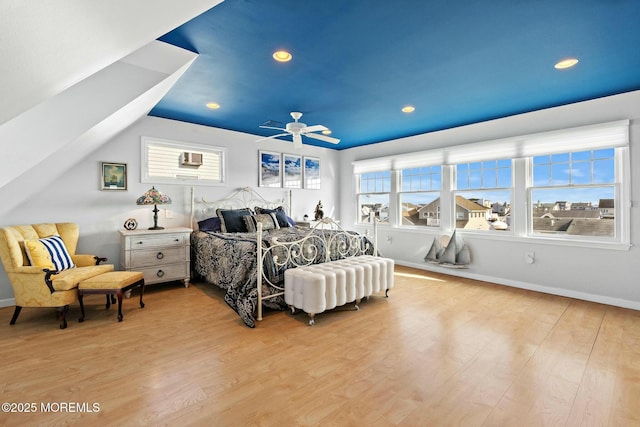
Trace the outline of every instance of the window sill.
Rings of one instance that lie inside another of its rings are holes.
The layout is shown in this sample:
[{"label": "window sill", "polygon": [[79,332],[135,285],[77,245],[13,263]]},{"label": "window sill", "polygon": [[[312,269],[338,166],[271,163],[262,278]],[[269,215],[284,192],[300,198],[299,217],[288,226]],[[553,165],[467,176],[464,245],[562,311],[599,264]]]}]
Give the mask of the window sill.
[{"label": "window sill", "polygon": [[[576,239],[575,240],[555,237],[533,236],[518,236],[510,232],[482,232],[457,229],[458,236],[469,239],[487,240],[508,241],[512,242],[558,246],[588,248],[611,250],[627,251],[633,246],[629,243]],[[408,226],[398,227],[391,226],[388,224],[378,224],[378,228],[383,228],[388,232],[394,232],[412,234],[418,233],[430,236],[438,236],[444,234],[450,235],[452,232],[445,231],[439,228],[427,229],[423,227],[412,227]],[[368,228],[372,228],[372,224],[364,224],[360,223],[353,226]]]}]

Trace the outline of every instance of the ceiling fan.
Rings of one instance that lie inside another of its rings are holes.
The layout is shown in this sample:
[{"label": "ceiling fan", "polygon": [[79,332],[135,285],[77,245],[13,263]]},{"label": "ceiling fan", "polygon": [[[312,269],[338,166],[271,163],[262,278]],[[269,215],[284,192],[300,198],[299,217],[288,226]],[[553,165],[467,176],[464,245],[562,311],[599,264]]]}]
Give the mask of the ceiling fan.
[{"label": "ceiling fan", "polygon": [[257,140],[259,141],[276,138],[283,136],[292,135],[294,148],[298,148],[302,146],[302,136],[311,138],[334,144],[338,144],[341,140],[321,134],[312,133],[314,132],[323,131],[328,131],[329,129],[322,125],[318,125],[308,126],[304,123],[297,121],[304,115],[300,112],[291,112],[290,114],[294,121],[286,124],[284,128],[265,125],[259,126],[262,128],[280,130],[285,132]]}]

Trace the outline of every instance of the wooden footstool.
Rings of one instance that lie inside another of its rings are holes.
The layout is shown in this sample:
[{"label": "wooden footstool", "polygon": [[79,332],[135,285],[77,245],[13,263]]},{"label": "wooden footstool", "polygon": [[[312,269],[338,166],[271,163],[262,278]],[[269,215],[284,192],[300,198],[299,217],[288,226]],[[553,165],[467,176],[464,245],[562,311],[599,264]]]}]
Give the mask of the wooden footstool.
[{"label": "wooden footstool", "polygon": [[107,294],[107,299],[106,308],[109,309],[111,304],[109,299],[109,295],[116,295],[118,302],[118,321],[122,321],[123,317],[122,312],[122,301],[124,293],[138,286],[140,287],[140,307],[144,309],[144,304],[142,300],[144,291],[144,277],[142,272],[122,271],[114,271],[112,272],[107,272],[83,281],[79,283],[78,290],[78,297],[81,310],[81,316],[78,321],[83,323],[85,315],[83,300],[84,295],[91,294]]}]

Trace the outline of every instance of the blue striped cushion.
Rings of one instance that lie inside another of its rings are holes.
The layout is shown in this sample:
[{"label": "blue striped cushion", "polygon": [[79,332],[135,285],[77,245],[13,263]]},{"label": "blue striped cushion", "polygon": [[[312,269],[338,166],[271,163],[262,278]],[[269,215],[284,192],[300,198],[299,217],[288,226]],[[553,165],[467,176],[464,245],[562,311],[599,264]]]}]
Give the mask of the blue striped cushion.
[{"label": "blue striped cushion", "polygon": [[76,267],[71,257],[66,248],[62,239],[58,234],[50,237],[29,241],[25,241],[25,249],[32,265],[51,268],[60,271]]}]

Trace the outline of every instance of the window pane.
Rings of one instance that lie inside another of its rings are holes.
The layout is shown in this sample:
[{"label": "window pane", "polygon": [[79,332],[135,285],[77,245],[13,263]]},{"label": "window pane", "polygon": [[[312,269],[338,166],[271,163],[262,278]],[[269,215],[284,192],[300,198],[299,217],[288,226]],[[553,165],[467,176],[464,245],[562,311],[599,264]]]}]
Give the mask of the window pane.
[{"label": "window pane", "polygon": [[476,170],[471,170],[470,173],[469,180],[469,184],[468,188],[482,188],[481,171],[480,169]]},{"label": "window pane", "polygon": [[479,191],[475,191],[462,191],[456,192],[455,201],[456,199],[456,228],[470,230],[503,231],[510,231],[511,190],[487,190]]},{"label": "window pane", "polygon": [[571,172],[572,184],[576,185],[583,184],[587,184],[591,183],[591,162],[578,162],[573,164]]},{"label": "window pane", "polygon": [[464,171],[459,171],[457,175],[457,188],[460,189],[468,189],[469,187],[469,175],[467,170],[462,170]]},{"label": "window pane", "polygon": [[511,187],[512,183],[512,177],[511,168],[501,168],[499,169],[498,170],[498,180],[497,187],[507,188]]},{"label": "window pane", "polygon": [[615,190],[613,186],[601,186],[603,187],[543,189],[533,189],[532,194],[532,229],[534,233],[559,235],[615,237],[615,208],[614,204]]},{"label": "window pane", "polygon": [[607,160],[595,160],[593,163],[593,183],[599,184],[602,183],[614,183],[615,181],[614,159],[609,159]]},{"label": "window pane", "polygon": [[551,155],[551,161],[552,163],[556,163],[565,162],[565,163],[569,162],[569,153],[563,153],[559,154],[555,154]]},{"label": "window pane", "polygon": [[550,166],[547,164],[542,164],[540,165],[534,165],[533,172],[533,186],[546,186],[550,184]]},{"label": "window pane", "polygon": [[406,226],[417,226],[440,227],[440,201],[438,192],[421,192],[419,193],[406,193],[400,194],[401,214],[402,218],[401,225]]},{"label": "window pane", "polygon": [[547,164],[551,163],[551,156],[549,155],[544,155],[542,156],[535,156],[533,159],[533,164],[536,165]]},{"label": "window pane", "polygon": [[614,157],[615,152],[613,148],[608,149],[594,150],[593,154],[593,158],[596,159],[613,159]]},{"label": "window pane", "polygon": [[585,151],[581,152],[576,152],[571,154],[572,161],[581,161],[579,160],[586,161],[590,161],[591,159],[591,151]]},{"label": "window pane", "polygon": [[496,169],[497,167],[497,162],[496,160],[492,160],[490,161],[486,161],[482,162],[482,168],[485,169]]},{"label": "window pane", "polygon": [[388,223],[389,219],[389,194],[365,194],[359,196],[358,201],[359,219],[361,223],[370,223],[370,214],[374,215],[375,217],[379,219],[381,223]]},{"label": "window pane", "polygon": [[565,185],[569,184],[569,165],[564,163],[559,164],[555,163],[550,167],[552,167],[551,172],[551,185]]},{"label": "window pane", "polygon": [[511,187],[511,176],[512,160],[488,160],[488,161],[469,163],[468,165],[462,164],[456,165],[457,179],[457,189],[461,190],[472,189]]}]

